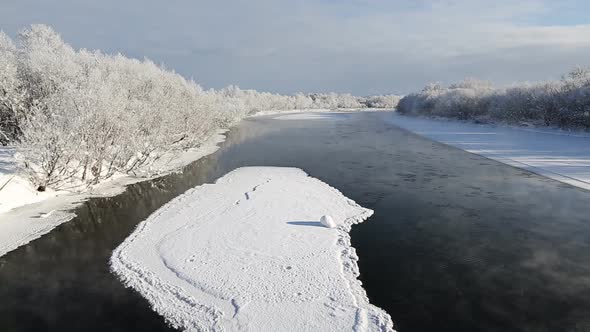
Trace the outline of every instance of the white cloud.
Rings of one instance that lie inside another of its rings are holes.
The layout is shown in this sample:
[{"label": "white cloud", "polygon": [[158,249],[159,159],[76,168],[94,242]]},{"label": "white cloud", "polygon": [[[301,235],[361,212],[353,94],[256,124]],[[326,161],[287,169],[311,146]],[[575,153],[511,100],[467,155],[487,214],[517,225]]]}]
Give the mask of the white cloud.
[{"label": "white cloud", "polygon": [[445,81],[457,80],[464,76],[479,76],[505,83],[520,80],[535,80],[555,77],[577,64],[590,64],[588,58],[590,24],[559,25],[542,22],[547,17],[562,16],[563,21],[580,6],[587,6],[581,1],[570,0],[559,2],[532,0],[515,2],[506,0],[402,1],[370,0],[338,1],[271,0],[245,1],[165,1],[65,0],[61,1],[25,0],[4,0],[0,5],[0,21],[3,29],[12,34],[20,27],[33,23],[46,23],[52,25],[77,47],[100,48],[140,57],[147,56],[199,81],[206,86],[219,87],[232,83],[264,90],[287,92],[319,90],[333,90],[363,94],[375,92],[405,92],[416,89],[430,80]]}]

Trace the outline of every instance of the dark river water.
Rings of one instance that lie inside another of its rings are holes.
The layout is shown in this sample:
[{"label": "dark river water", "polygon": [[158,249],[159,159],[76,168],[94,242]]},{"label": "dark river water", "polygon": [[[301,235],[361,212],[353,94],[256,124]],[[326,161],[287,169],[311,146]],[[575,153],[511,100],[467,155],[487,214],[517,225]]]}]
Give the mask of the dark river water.
[{"label": "dark river water", "polygon": [[372,218],[351,230],[352,244],[357,250],[362,281],[372,303],[387,310],[399,331],[590,331],[590,193],[433,142],[397,128],[383,119],[391,113],[365,113],[331,116],[327,119],[303,120],[274,120],[267,117],[246,120],[232,130],[227,141],[219,151],[185,168],[185,172],[130,186],[123,194],[112,198],[92,199],[76,210],[77,217],[47,235],[0,258],[0,331],[168,331],[162,318],[150,310],[148,304],[132,290],[125,289],[109,271],[108,262],[111,253],[133,230],[135,226],[163,204],[190,188],[215,179],[240,166],[281,166],[298,167],[333,186],[363,206],[376,211]]}]

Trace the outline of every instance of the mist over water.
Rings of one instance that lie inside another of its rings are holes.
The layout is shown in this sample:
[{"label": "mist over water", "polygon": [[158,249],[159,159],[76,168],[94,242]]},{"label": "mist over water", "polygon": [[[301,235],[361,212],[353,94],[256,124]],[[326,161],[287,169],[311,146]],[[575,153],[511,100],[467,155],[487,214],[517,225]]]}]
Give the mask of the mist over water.
[{"label": "mist over water", "polygon": [[162,318],[152,312],[145,300],[131,290],[125,289],[107,267],[111,252],[131,233],[136,225],[172,198],[197,185],[212,181],[240,166],[276,166],[297,167],[338,189],[364,207],[373,209],[375,213],[367,222],[353,227],[351,237],[358,254],[362,281],[372,304],[387,310],[400,331],[590,331],[590,193],[427,140],[397,128],[384,120],[390,112],[325,116],[285,120],[264,117],[249,119],[232,129],[227,141],[219,151],[190,165],[181,173],[129,186],[124,193],[116,197],[91,199],[75,211],[79,217],[62,225],[49,234],[0,258],[0,331],[26,331],[41,330],[84,331],[169,330]]}]

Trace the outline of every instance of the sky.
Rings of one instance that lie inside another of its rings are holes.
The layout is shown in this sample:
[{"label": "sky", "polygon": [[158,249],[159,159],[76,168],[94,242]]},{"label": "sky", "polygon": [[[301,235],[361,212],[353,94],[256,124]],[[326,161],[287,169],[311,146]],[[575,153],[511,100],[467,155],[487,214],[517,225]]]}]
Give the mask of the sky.
[{"label": "sky", "polygon": [[392,93],[403,94],[418,90],[430,82],[450,83],[468,77],[490,80],[499,85],[509,85],[517,82],[556,79],[576,66],[590,66],[590,0],[547,1],[541,0],[314,0],[0,0],[0,29],[12,37],[21,29],[36,23],[48,24],[61,34],[64,40],[76,48],[99,49],[108,53],[121,53],[131,57],[148,58],[198,82],[206,88],[219,88],[232,84],[245,88],[288,94],[299,92],[336,92],[360,95]]}]

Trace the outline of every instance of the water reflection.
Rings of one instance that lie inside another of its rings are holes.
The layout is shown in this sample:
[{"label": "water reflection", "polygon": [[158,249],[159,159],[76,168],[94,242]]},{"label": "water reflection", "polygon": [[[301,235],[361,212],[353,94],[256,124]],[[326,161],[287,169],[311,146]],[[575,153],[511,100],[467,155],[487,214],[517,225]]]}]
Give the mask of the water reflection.
[{"label": "water reflection", "polygon": [[[107,264],[111,251],[144,219],[156,209],[179,194],[199,184],[209,182],[238,167],[259,165],[299,167],[335,187],[360,204],[376,211],[369,221],[352,228],[352,241],[360,258],[361,278],[372,302],[388,311],[400,331],[590,331],[590,254],[589,193],[426,140],[396,128],[384,121],[387,113],[354,114],[342,121],[320,120],[274,120],[263,118],[248,120],[232,130],[228,141],[220,151],[188,167],[181,173],[130,186],[126,192],[114,198],[92,199],[77,210],[77,218],[36,241],[0,258],[0,327],[2,331],[21,330],[167,330],[161,318],[149,310],[147,303],[132,291],[123,288],[109,272]],[[293,221],[294,227],[307,227],[309,221]]]}]

